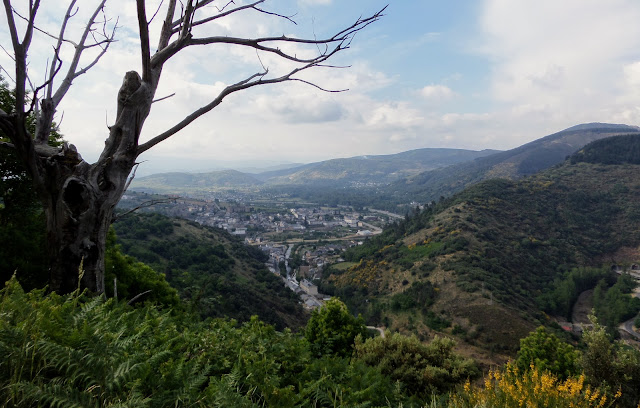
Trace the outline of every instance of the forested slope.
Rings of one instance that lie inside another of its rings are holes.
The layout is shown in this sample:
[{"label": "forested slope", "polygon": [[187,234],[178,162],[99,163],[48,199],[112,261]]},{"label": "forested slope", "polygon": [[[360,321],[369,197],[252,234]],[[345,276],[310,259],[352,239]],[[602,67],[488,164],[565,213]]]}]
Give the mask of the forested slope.
[{"label": "forested slope", "polygon": [[[488,180],[414,214],[403,222],[389,227],[382,235],[347,253],[346,258],[358,264],[344,271],[333,268],[325,277],[324,290],[341,295],[373,322],[425,334],[431,331],[443,331],[473,343],[506,351],[515,350],[521,337],[535,325],[551,323],[541,309],[551,308],[542,295],[551,291],[577,267],[598,266],[614,262],[630,264],[640,258],[636,249],[640,243],[640,167],[634,154],[609,165],[610,151],[634,151],[640,135],[603,140],[583,149],[581,153],[562,165],[518,182],[502,179]],[[582,161],[581,157],[589,157],[590,164]]]},{"label": "forested slope", "polygon": [[137,214],[126,216],[114,224],[122,251],[146,263],[165,276],[170,285],[178,290],[181,298],[190,302],[203,317],[228,317],[246,321],[253,315],[258,315],[260,319],[279,328],[290,327],[295,328],[304,323],[305,317],[297,296],[284,285],[281,279],[269,272],[264,265],[266,255],[256,248],[244,245],[242,241],[221,230],[178,219],[173,219],[157,214]]}]

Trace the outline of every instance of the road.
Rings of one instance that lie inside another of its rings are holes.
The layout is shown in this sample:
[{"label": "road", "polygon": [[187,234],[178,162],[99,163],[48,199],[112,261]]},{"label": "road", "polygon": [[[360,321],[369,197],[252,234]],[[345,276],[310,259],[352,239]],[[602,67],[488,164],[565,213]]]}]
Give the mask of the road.
[{"label": "road", "polygon": [[[635,339],[640,340],[640,333],[634,330],[633,325],[634,325],[635,317],[631,319],[624,322],[619,326],[619,330],[621,330],[627,333],[635,338]],[[640,298],[640,288],[635,288],[632,294],[632,296],[637,297],[635,298]]]},{"label": "road", "polygon": [[636,270],[623,270],[619,269],[615,272],[619,275],[625,274],[629,274],[629,275],[637,280],[640,280],[640,272]]},{"label": "road", "polygon": [[366,326],[367,329],[376,330],[380,333],[380,337],[383,338],[385,338],[385,333],[383,329],[379,327],[370,326]]},{"label": "road", "polygon": [[373,209],[369,208],[369,211],[379,213],[395,218],[400,219],[404,219],[404,216],[386,211],[382,210]]},{"label": "road", "polygon": [[381,234],[383,230],[382,229],[378,227],[368,223],[362,222],[363,226],[367,227],[372,233],[373,235],[377,235]]},{"label": "road", "polygon": [[640,334],[633,329],[633,326],[635,318],[627,321],[621,324],[620,328],[638,340],[640,340]]},{"label": "road", "polygon": [[288,259],[290,258],[292,249],[293,248],[293,244],[289,244],[288,248],[285,254],[285,259],[286,275],[287,279],[290,279],[291,268],[288,263]]}]

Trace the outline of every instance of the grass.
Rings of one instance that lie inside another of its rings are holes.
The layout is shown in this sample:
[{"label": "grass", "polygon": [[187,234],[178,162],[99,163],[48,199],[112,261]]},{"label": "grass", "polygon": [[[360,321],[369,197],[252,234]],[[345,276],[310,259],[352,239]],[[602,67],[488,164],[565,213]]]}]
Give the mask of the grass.
[{"label": "grass", "polygon": [[358,263],[352,262],[343,262],[339,263],[332,265],[332,269],[333,268],[339,271],[344,271],[357,264]]}]

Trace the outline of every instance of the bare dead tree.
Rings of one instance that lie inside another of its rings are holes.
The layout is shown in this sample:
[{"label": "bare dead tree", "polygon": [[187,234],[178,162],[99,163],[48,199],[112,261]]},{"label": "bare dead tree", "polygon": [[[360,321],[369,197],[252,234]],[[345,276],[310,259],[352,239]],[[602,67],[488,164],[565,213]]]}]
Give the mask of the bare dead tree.
[{"label": "bare dead tree", "polygon": [[[351,25],[324,39],[281,36],[250,38],[222,36],[196,36],[193,29],[229,16],[252,12],[294,22],[290,17],[267,10],[262,7],[266,0],[257,0],[241,6],[229,1],[218,7],[215,0],[164,0],[150,20],[164,13],[156,51],[151,53],[150,25],[144,0],[136,0],[142,71],[127,71],[117,97],[117,114],[114,125],[110,126],[104,148],[98,160],[93,165],[84,161],[73,145],[67,144],[58,149],[46,145],[57,108],[76,78],[86,73],[105,55],[116,37],[117,23],[108,30],[104,13],[106,0],[100,0],[86,23],[84,30],[76,41],[67,37],[67,26],[77,11],[76,0],[71,0],[56,36],[37,28],[36,21],[41,0],[29,0],[27,13],[20,15],[12,5],[12,0],[3,0],[15,63],[15,85],[16,103],[12,112],[0,112],[0,130],[10,137],[11,144],[5,144],[20,156],[33,180],[46,214],[48,250],[50,262],[50,287],[61,294],[78,288],[78,266],[82,261],[85,271],[80,285],[98,293],[104,292],[104,259],[106,236],[113,212],[127,185],[127,178],[139,155],[182,130],[198,118],[215,108],[230,94],[256,86],[297,81],[324,89],[297,76],[300,72],[319,67],[331,67],[327,61],[350,46],[352,40],[357,33],[381,17],[384,9],[366,18],[359,18]],[[192,112],[170,128],[144,143],[139,143],[139,137],[144,123],[150,112],[165,63],[189,47],[220,45],[251,48],[259,52],[271,54],[295,64],[295,68],[278,76],[269,76],[268,69],[263,69],[226,87],[207,104]],[[41,85],[34,87],[28,75],[28,51],[35,33],[55,38],[56,43],[47,76]],[[285,43],[311,47],[316,53],[310,57],[300,57],[284,50]],[[73,56],[63,73],[62,49],[65,45],[73,47]],[[35,134],[27,132],[27,119],[31,113],[36,113],[37,123]],[[81,58],[88,49],[99,49],[94,58],[80,66]],[[216,7],[217,12],[212,15],[203,12],[206,6]],[[27,97],[27,85],[31,86],[31,99]]]}]

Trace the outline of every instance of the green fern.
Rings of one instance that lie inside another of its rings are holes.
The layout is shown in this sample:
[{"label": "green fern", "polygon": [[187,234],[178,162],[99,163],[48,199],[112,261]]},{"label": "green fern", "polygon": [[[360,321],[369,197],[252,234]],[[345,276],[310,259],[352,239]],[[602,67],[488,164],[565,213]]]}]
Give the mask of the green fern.
[{"label": "green fern", "polygon": [[220,319],[202,323],[187,315],[161,311],[150,305],[134,308],[115,300],[89,296],[77,291],[64,297],[35,290],[26,294],[14,278],[0,292],[0,408],[65,407],[109,408],[120,407],[164,408],[169,407],[352,407],[385,406],[387,401],[400,402],[400,398],[389,381],[378,370],[345,358],[313,359],[307,344],[301,337],[288,331],[280,332],[255,318],[239,327],[234,321]]}]

